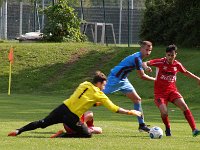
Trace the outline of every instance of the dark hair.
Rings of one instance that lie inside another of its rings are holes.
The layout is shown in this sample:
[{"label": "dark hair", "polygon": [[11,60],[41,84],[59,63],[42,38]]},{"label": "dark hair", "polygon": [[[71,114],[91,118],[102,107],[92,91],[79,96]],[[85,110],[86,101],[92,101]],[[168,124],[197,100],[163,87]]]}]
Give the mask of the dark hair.
[{"label": "dark hair", "polygon": [[102,84],[102,82],[107,80],[107,77],[100,71],[96,71],[92,81],[92,83],[96,84],[97,82],[101,82]]},{"label": "dark hair", "polygon": [[148,41],[139,41],[139,45],[142,47],[146,46],[146,45],[150,47],[151,45],[152,47],[152,42]]},{"label": "dark hair", "polygon": [[176,52],[177,50],[177,46],[173,44],[171,45],[169,45],[166,49],[166,53],[174,51]]}]

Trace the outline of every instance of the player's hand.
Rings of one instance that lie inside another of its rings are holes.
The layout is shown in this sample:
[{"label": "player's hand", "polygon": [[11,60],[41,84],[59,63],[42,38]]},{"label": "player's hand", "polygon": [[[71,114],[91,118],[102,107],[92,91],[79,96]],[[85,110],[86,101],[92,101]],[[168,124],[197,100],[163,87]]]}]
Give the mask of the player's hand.
[{"label": "player's hand", "polygon": [[128,113],[130,115],[132,115],[140,117],[142,116],[142,113],[140,111],[134,110],[129,110]]},{"label": "player's hand", "polygon": [[150,72],[152,72],[152,68],[148,66],[148,67],[145,68],[145,71]]}]

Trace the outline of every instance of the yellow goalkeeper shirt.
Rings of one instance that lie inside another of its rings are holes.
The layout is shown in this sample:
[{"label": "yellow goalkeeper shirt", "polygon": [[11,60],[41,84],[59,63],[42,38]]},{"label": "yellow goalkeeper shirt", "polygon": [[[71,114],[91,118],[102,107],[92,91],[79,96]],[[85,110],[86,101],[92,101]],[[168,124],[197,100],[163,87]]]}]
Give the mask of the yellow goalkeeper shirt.
[{"label": "yellow goalkeeper shirt", "polygon": [[119,108],[119,106],[117,106],[114,104],[112,102],[100,89],[92,84],[92,83],[86,81],[82,83],[78,86],[78,87],[70,97],[70,98],[66,100],[63,102],[70,110],[72,112],[78,116],[80,118],[82,114],[83,114],[91,107],[97,102],[101,102],[105,107],[114,112],[117,112]]}]

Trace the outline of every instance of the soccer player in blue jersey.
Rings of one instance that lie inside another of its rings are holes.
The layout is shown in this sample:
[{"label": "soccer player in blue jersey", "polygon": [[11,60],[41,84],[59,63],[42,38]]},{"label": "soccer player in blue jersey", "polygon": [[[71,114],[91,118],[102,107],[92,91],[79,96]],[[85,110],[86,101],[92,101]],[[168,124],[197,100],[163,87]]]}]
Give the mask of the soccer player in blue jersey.
[{"label": "soccer player in blue jersey", "polygon": [[[131,99],[134,104],[134,109],[140,111],[142,111],[141,103],[141,99],[139,95],[137,93],[135,89],[128,79],[127,77],[130,72],[134,70],[136,70],[138,75],[141,79],[146,80],[154,81],[156,79],[145,74],[142,65],[142,60],[150,55],[152,50],[152,43],[149,41],[143,41],[139,44],[141,45],[140,50],[140,51],[133,54],[125,58],[116,66],[112,69],[108,77],[108,80],[104,90],[102,91],[106,94],[110,94],[115,92],[120,91],[126,95],[129,99]],[[138,117],[139,127],[139,131],[142,131],[149,132],[150,129],[147,126],[144,121],[144,117],[142,116],[140,117]]]}]

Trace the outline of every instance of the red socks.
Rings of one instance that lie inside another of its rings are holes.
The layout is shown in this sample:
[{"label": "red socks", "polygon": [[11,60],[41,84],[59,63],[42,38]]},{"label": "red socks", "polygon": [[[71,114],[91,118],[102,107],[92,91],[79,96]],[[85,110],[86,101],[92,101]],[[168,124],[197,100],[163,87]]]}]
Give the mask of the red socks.
[{"label": "red socks", "polygon": [[192,131],[196,129],[196,126],[194,118],[190,110],[188,109],[184,111],[184,115],[189,124],[192,129]]},{"label": "red socks", "polygon": [[166,128],[170,128],[170,121],[169,123],[168,115],[164,116],[166,117],[161,116],[162,120],[166,127]]},{"label": "red socks", "polygon": [[[192,131],[196,129],[196,126],[194,118],[190,110],[188,109],[184,111],[184,115],[192,130]],[[168,115],[164,117],[161,116],[162,120],[166,127],[166,128],[170,128],[170,123],[168,117]]]}]

